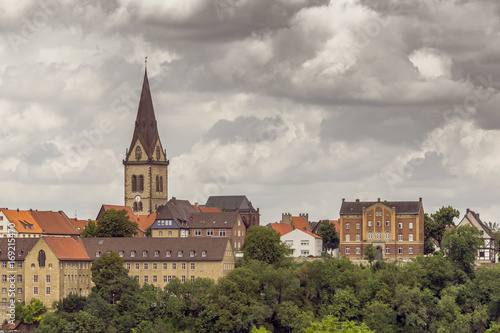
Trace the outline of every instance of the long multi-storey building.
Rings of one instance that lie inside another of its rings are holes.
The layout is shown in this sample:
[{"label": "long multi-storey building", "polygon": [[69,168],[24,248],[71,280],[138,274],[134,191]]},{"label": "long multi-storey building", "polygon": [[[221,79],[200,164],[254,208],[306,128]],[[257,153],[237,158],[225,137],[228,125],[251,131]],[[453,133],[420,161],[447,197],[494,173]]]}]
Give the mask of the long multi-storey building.
[{"label": "long multi-storey building", "polygon": [[365,255],[364,251],[367,245],[372,244],[377,250],[376,260],[399,260],[412,258],[424,253],[424,212],[421,198],[417,201],[383,201],[365,202],[358,199],[353,202],[348,202],[343,199],[340,211],[340,256],[345,256],[354,259],[364,259]]}]

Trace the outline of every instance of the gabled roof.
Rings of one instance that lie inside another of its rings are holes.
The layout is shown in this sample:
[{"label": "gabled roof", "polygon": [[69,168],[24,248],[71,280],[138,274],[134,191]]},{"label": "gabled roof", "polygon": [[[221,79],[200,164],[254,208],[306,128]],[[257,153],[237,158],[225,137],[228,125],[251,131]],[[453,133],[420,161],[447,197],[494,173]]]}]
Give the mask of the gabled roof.
[{"label": "gabled roof", "polygon": [[81,238],[63,237],[44,237],[40,238],[43,239],[51,249],[59,260],[82,261],[89,261],[90,259],[86,251]]},{"label": "gabled roof", "polygon": [[[27,255],[39,240],[41,238],[16,238],[15,243],[16,260],[24,260]],[[0,261],[9,261],[8,254],[8,247],[9,245],[8,240],[11,238],[0,238]]]},{"label": "gabled roof", "polygon": [[[110,251],[118,252],[123,251],[123,261],[220,261],[224,259],[225,251],[228,244],[229,238],[225,237],[195,238],[189,237],[187,238],[83,238],[82,240],[89,258],[93,261],[97,259],[96,253],[106,253]],[[190,257],[190,251],[195,251],[195,257]],[[167,251],[171,251],[171,256],[167,258]],[[206,251],[206,257],[202,257],[202,251]],[[136,254],[135,257],[130,256],[133,250]],[[182,256],[178,257],[178,251],[182,251]],[[158,257],[155,257],[155,251],[159,251]],[[146,257],[143,256],[143,251],[146,251]]]},{"label": "gabled roof", "polygon": [[[479,214],[467,208],[466,213],[463,220],[465,219],[473,226],[477,228],[475,224],[478,224],[486,233],[490,238],[495,238],[492,231],[491,230],[488,226],[483,223],[479,217]],[[473,222],[474,219],[476,223]]]},{"label": "gabled roof", "polygon": [[186,223],[188,223],[192,215],[197,213],[197,211],[191,204],[188,200],[179,200],[174,197],[168,201],[167,204],[159,207],[157,212],[158,212],[156,219],[167,220],[175,220],[179,226],[187,226]]},{"label": "gabled roof", "polygon": [[227,196],[210,196],[204,206],[207,207],[216,207],[222,210],[233,210],[237,209],[242,210],[254,210],[253,206],[246,196],[242,195],[229,195]]},{"label": "gabled roof", "polygon": [[292,216],[292,225],[294,229],[298,229],[303,231],[307,231],[310,232],[310,229],[308,224],[305,218],[302,216],[296,217],[298,216]]},{"label": "gabled roof", "polygon": [[340,211],[340,215],[361,215],[363,211],[363,208],[368,208],[376,204],[381,204],[385,205],[389,209],[395,208],[397,214],[405,214],[412,215],[419,214],[422,203],[419,199],[419,201],[373,201],[367,202],[359,201],[351,202],[343,201],[341,207]]},{"label": "gabled roof", "polygon": [[154,150],[159,137],[157,126],[150,89],[147,73],[145,69],[143,84],[139,104],[133,137],[131,143],[126,159],[128,160],[137,140],[139,140],[144,148],[146,154],[149,158],[153,158]]},{"label": "gabled roof", "polygon": [[4,208],[0,209],[9,221],[9,222],[14,224],[16,226],[14,227],[19,233],[42,234],[45,233],[35,220],[30,211],[26,210],[11,210]]},{"label": "gabled roof", "polygon": [[269,223],[267,226],[273,229],[277,232],[282,236],[292,231],[293,230],[291,226],[289,224],[285,223]]},{"label": "gabled roof", "polygon": [[76,218],[69,218],[70,221],[78,232],[81,234],[87,225],[88,221],[89,220],[79,220]]},{"label": "gabled roof", "polygon": [[189,228],[232,228],[235,223],[237,222],[239,214],[236,212],[205,212],[193,214],[190,218],[189,223]]},{"label": "gabled roof", "polygon": [[197,205],[193,206],[198,212],[222,212],[222,210],[220,208],[216,207],[212,207],[196,206]]},{"label": "gabled roof", "polygon": [[79,232],[75,228],[65,213],[61,211],[56,212],[50,211],[37,211],[31,210],[30,212],[33,217],[39,226],[41,227],[45,234],[52,235],[69,235],[78,236]]}]

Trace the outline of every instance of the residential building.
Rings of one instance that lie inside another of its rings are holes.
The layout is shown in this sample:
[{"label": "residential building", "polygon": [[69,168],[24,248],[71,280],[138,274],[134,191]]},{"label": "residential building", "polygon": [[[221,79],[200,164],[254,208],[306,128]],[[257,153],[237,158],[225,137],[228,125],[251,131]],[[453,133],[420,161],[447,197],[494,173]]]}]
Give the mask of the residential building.
[{"label": "residential building", "polygon": [[129,270],[129,275],[137,279],[140,284],[149,283],[161,288],[173,279],[178,278],[183,282],[187,280],[193,280],[198,277],[217,279],[225,275],[234,268],[235,259],[231,243],[227,237],[217,238],[133,238],[86,238],[82,239],[88,255],[93,262],[104,253],[112,251],[116,252],[123,258],[125,267]]},{"label": "residential building", "polygon": [[132,140],[123,162],[125,170],[125,205],[131,207],[136,215],[148,215],[156,212],[157,207],[167,204],[168,196],[168,168],[169,162],[160,140],[150,89],[147,73],[147,68],[145,71],[141,95]]},{"label": "residential building", "polygon": [[377,250],[376,260],[397,260],[413,258],[424,253],[424,212],[421,198],[417,201],[381,201],[363,202],[358,199],[353,202],[348,202],[343,199],[340,211],[340,255],[354,259],[361,259],[365,257],[364,250],[367,245],[372,244]]},{"label": "residential building", "polygon": [[308,231],[304,231],[300,229],[293,229],[288,223],[271,223],[267,225],[280,234],[280,238],[282,242],[289,246],[291,256],[297,257],[320,256],[323,249],[323,241],[321,237]]},{"label": "residential building", "polygon": [[229,195],[225,196],[210,196],[207,201],[204,207],[215,207],[225,212],[232,212],[237,211],[240,215],[244,224],[248,228],[255,225],[260,225],[260,217],[259,208],[255,209],[250,201],[243,195]]},{"label": "residential building", "polygon": [[497,256],[496,254],[497,250],[495,247],[495,238],[493,233],[489,227],[482,222],[480,218],[480,214],[473,211],[467,208],[466,213],[462,219],[457,226],[457,227],[466,225],[470,225],[474,227],[479,230],[484,241],[484,245],[478,249],[478,252],[476,257],[476,261],[478,264],[495,263],[497,262]]}]

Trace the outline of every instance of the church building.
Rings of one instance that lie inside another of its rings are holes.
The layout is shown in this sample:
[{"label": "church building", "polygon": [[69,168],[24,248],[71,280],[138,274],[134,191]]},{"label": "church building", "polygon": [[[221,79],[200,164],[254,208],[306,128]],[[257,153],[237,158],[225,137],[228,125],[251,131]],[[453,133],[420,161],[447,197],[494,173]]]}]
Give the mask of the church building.
[{"label": "church building", "polygon": [[126,156],[123,162],[125,169],[125,205],[131,207],[133,211],[136,215],[147,215],[155,212],[158,207],[167,203],[168,199],[168,170],[169,160],[167,160],[166,152],[163,148],[160,139],[157,126],[147,73],[147,69],[145,69],[144,79],[140,99],[132,140],[129,148],[126,152]]}]

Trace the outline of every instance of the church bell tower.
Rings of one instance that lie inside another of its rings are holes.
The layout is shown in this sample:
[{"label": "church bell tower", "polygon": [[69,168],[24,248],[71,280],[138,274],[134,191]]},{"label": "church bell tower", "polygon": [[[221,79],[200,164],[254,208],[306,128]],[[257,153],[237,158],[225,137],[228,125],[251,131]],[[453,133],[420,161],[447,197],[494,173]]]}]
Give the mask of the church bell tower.
[{"label": "church bell tower", "polygon": [[131,207],[136,215],[147,215],[155,212],[158,207],[167,203],[168,199],[168,168],[169,162],[167,159],[166,152],[163,148],[159,137],[153,105],[146,68],[144,78],[134,130],[133,137],[129,148],[126,152],[126,156],[123,162],[125,169],[125,177],[124,181],[125,189],[125,205]]}]

